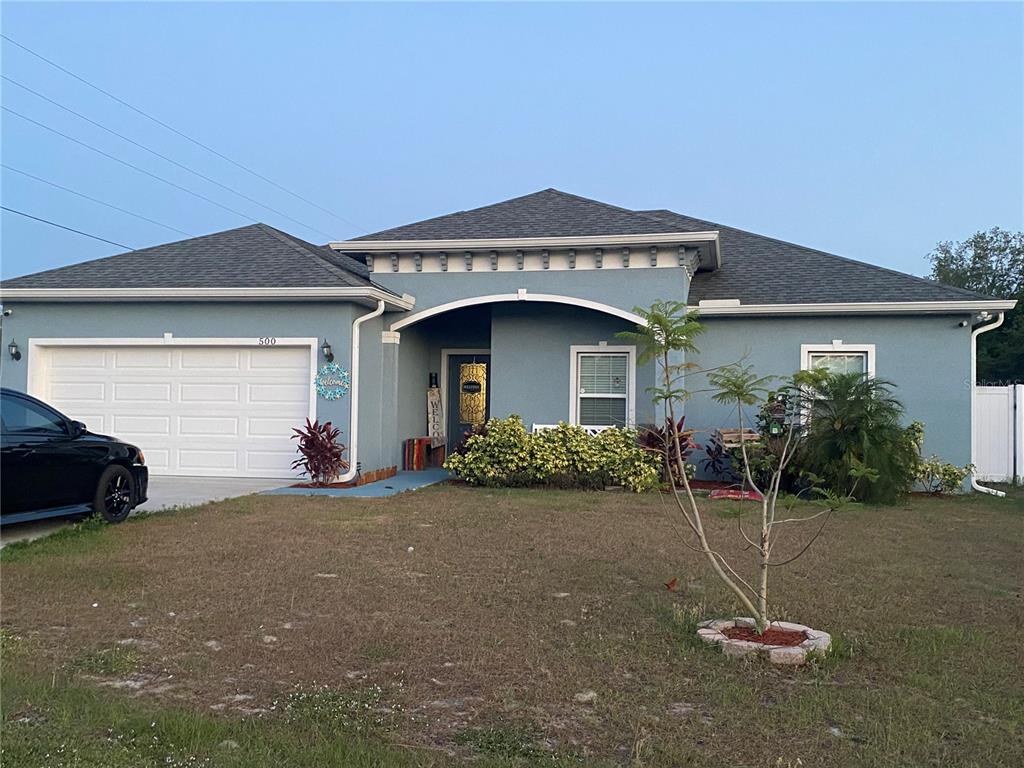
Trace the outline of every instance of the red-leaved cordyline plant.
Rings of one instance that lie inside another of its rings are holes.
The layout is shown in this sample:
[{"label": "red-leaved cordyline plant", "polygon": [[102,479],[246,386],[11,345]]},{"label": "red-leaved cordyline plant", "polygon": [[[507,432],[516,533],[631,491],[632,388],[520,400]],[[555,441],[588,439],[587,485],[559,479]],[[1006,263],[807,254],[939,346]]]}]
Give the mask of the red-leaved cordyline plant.
[{"label": "red-leaved cordyline plant", "polygon": [[300,469],[317,486],[326,486],[350,467],[344,456],[345,447],[337,441],[341,431],[328,422],[322,424],[317,421],[311,422],[307,417],[304,429],[294,429],[292,439],[297,439],[300,457],[292,462],[292,469]]},{"label": "red-leaved cordyline plant", "polygon": [[[679,430],[666,430],[665,457],[677,465],[667,475],[673,491],[674,509],[682,518],[691,536],[685,545],[705,555],[716,575],[730,589],[763,632],[769,626],[768,577],[770,568],[788,563],[800,556],[821,532],[831,513],[850,500],[818,488],[820,511],[802,516],[790,515],[797,499],[783,496],[781,487],[784,474],[797,451],[806,407],[813,407],[813,400],[807,397],[808,388],[799,377],[784,389],[785,395],[768,410],[777,416],[777,434],[762,440],[761,448],[770,458],[772,471],[768,482],[762,489],[754,481],[744,431],[743,407],[757,404],[766,393],[769,377],[759,378],[747,367],[736,364],[698,372],[693,365],[675,360],[698,350],[694,339],[704,331],[695,312],[689,312],[683,302],[658,301],[649,308],[633,309],[646,322],[634,332],[621,332],[618,336],[637,344],[639,363],[657,361],[660,383],[649,389],[655,403],[665,406],[668,423],[677,424],[676,412],[693,394],[685,385],[685,375],[708,374],[716,401],[737,406],[744,482],[761,497],[759,530],[752,538],[744,529],[742,517],[737,518],[739,535],[758,556],[758,579],[744,579],[708,539],[701,512],[682,464],[685,456]],[[781,560],[772,558],[779,527],[823,517],[821,525],[809,542],[793,556]],[[782,495],[784,511],[778,508]]]}]

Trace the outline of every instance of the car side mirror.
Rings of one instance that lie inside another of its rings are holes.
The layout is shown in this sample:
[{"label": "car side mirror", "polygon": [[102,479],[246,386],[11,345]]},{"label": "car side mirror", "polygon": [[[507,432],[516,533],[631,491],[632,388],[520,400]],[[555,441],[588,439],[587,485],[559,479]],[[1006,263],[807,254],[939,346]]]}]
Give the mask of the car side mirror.
[{"label": "car side mirror", "polygon": [[86,425],[82,422],[78,421],[71,421],[69,425],[69,430],[71,438],[75,438],[81,435],[87,431]]}]

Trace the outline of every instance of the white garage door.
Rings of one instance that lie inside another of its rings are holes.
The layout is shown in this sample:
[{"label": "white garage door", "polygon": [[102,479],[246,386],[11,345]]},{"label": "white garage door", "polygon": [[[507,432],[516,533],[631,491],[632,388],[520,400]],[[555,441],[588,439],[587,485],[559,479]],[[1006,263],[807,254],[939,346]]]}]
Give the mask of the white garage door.
[{"label": "white garage door", "polygon": [[311,350],[309,346],[158,346],[51,346],[38,348],[42,359],[32,392],[72,418],[85,422],[90,431],[116,436],[142,448],[152,474],[269,477],[292,477],[291,463],[296,456],[291,429],[301,425],[310,412]]}]

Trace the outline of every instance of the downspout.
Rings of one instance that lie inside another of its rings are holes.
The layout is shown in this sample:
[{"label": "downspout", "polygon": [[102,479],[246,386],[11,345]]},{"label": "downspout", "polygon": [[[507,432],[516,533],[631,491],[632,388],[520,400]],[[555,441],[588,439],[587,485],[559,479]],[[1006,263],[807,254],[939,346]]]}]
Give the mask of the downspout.
[{"label": "downspout", "polygon": [[350,367],[351,371],[350,412],[349,469],[339,478],[337,482],[349,482],[357,475],[359,404],[359,380],[360,328],[365,321],[381,316],[386,308],[384,300],[378,300],[376,309],[355,319],[352,326]]},{"label": "downspout", "polygon": [[[971,464],[975,464],[975,453],[976,443],[975,430],[977,373],[976,375],[977,359],[977,337],[981,334],[995,329],[1003,324],[1005,315],[1000,311],[996,320],[986,325],[980,325],[972,330],[971,343]],[[1000,497],[1004,497],[1006,493],[980,484],[976,477],[976,472],[972,472],[971,479],[971,488],[976,491]]]}]

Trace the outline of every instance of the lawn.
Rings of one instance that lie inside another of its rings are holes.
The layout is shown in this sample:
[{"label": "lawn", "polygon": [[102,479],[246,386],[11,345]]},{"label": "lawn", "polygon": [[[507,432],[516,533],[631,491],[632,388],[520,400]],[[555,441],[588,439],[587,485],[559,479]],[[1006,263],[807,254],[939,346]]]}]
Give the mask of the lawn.
[{"label": "lawn", "polygon": [[[107,527],[89,524],[1,553],[3,765],[188,766],[451,765],[472,759],[474,765],[1019,766],[1024,758],[1024,648],[1018,632],[1024,618],[1024,496],[916,499],[899,508],[856,507],[837,516],[805,557],[774,573],[775,614],[834,633],[836,644],[829,658],[797,671],[732,660],[692,639],[697,619],[735,613],[733,602],[697,554],[684,547],[659,494],[481,490],[450,485],[379,500],[249,497]],[[732,502],[706,502],[713,536],[738,558]],[[671,593],[663,584],[674,576],[681,586]]]}]

